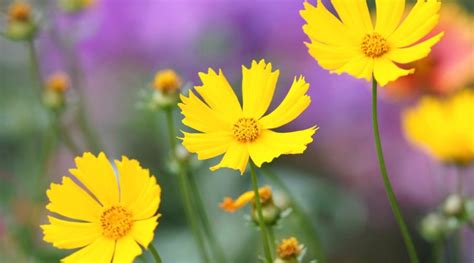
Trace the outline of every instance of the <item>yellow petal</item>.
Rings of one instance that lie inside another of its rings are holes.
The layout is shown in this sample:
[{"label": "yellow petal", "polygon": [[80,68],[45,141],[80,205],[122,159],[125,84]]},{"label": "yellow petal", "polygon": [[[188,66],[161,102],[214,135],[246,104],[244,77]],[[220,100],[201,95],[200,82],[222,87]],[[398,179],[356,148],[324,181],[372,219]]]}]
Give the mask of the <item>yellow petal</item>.
[{"label": "yellow petal", "polygon": [[158,221],[159,215],[148,219],[136,221],[134,223],[131,230],[131,235],[135,240],[137,242],[144,247],[147,248],[150,243],[152,242],[154,235],[154,231],[158,224],[157,219]]},{"label": "yellow petal", "polygon": [[88,152],[81,157],[76,157],[75,160],[77,169],[69,169],[70,173],[74,175],[77,179],[87,187],[96,198],[100,201],[103,206],[107,206],[117,204],[119,200],[119,196],[117,180],[115,173],[109,161],[104,153],[100,153],[98,157],[96,157]]},{"label": "yellow petal", "polygon": [[353,58],[343,66],[333,71],[334,72],[338,74],[345,73],[349,74],[354,77],[367,80],[368,82],[371,78],[373,73],[374,65],[374,60],[365,56],[366,55],[360,55],[358,56]]},{"label": "yellow petal", "polygon": [[312,137],[315,133],[317,129],[315,127],[304,130],[281,133],[268,130],[264,130],[256,141],[248,145],[248,149],[251,158],[255,165],[259,167],[265,162],[270,163],[273,159],[278,157],[283,154],[299,154],[304,152],[308,144],[313,141]]},{"label": "yellow petal", "polygon": [[46,242],[50,243],[55,247],[62,249],[69,249],[80,248],[89,245],[102,236],[100,226],[96,223],[72,222],[59,219],[49,216],[49,224],[40,226],[43,230],[44,237],[43,238]]},{"label": "yellow petal", "polygon": [[427,56],[431,51],[432,46],[439,42],[444,33],[442,32],[431,38],[416,45],[404,48],[399,48],[392,50],[387,54],[387,58],[398,63],[410,63],[423,58]]},{"label": "yellow petal", "polygon": [[441,6],[441,2],[437,0],[418,0],[416,4],[402,23],[393,33],[388,39],[389,43],[395,47],[405,47],[413,44],[418,41],[425,36],[435,27],[438,22],[439,18],[439,11]]},{"label": "yellow petal", "polygon": [[228,168],[236,170],[240,170],[241,174],[244,174],[248,161],[249,155],[246,144],[242,144],[236,141],[234,141],[229,147],[225,154],[220,163],[210,168],[211,171],[215,171],[222,168]]},{"label": "yellow petal", "polygon": [[350,30],[357,33],[361,37],[365,36],[364,35],[373,31],[373,27],[369,11],[366,0],[332,0],[332,3],[344,25]]},{"label": "yellow petal", "polygon": [[260,119],[259,123],[266,129],[270,129],[279,127],[284,125],[290,122],[300,115],[309,105],[312,99],[306,94],[309,88],[309,84],[305,81],[304,77],[300,76],[297,80],[295,76],[292,86],[284,99],[278,107],[274,111]]},{"label": "yellow petal", "polygon": [[115,161],[119,175],[121,193],[120,198],[120,203],[131,211],[135,220],[140,219],[149,218],[155,215],[158,209],[161,199],[161,187],[156,183],[156,179],[150,173],[148,169],[143,169],[136,160],[129,160],[127,157],[123,156],[121,161]]},{"label": "yellow petal", "polygon": [[114,254],[113,259],[113,263],[132,263],[135,258],[142,253],[142,249],[140,247],[137,243],[131,236],[128,235],[116,241],[115,251]]},{"label": "yellow petal", "polygon": [[374,67],[374,74],[375,78],[380,86],[385,86],[388,82],[393,81],[399,78],[400,77],[405,76],[414,72],[414,69],[410,69],[406,70],[401,68],[396,65],[391,61],[389,59],[384,58],[375,60]]},{"label": "yellow petal", "polygon": [[212,110],[223,120],[228,120],[232,125],[242,113],[241,107],[237,97],[221,70],[216,74],[213,70],[209,68],[208,73],[199,72],[199,76],[203,84],[202,86],[196,86],[195,88]]},{"label": "yellow petal", "polygon": [[220,130],[227,129],[227,130],[231,129],[233,123],[229,122],[229,118],[225,119],[222,119],[222,116],[218,114],[214,111],[200,99],[196,96],[191,89],[189,92],[189,97],[182,95],[180,96],[182,103],[178,104],[184,117],[182,121],[185,125],[196,130],[203,132],[219,131]]},{"label": "yellow petal", "polygon": [[[236,211],[255,199],[255,193],[252,189],[252,191],[248,191],[239,196],[236,200],[231,199],[233,198],[228,197],[224,199],[220,206],[223,210],[227,212],[232,213]],[[262,203],[270,198],[271,198],[272,194],[271,189],[268,185],[263,187],[259,188],[259,196],[262,201]]]},{"label": "yellow petal", "polygon": [[344,46],[352,44],[358,44],[359,38],[356,36],[342,24],[340,20],[333,15],[321,2],[321,0],[318,0],[316,7],[307,2],[304,2],[304,9],[300,11],[300,16],[308,23],[303,26],[303,30],[310,38],[313,42],[316,41],[325,44],[340,46]]},{"label": "yellow petal", "polygon": [[267,110],[272,100],[279,74],[279,70],[273,71],[272,73],[272,67],[271,63],[266,64],[264,60],[259,61],[258,63],[254,60],[251,65],[250,69],[248,69],[244,66],[242,66],[242,73],[243,77],[242,82],[243,106],[243,112],[245,117],[250,117],[258,120]]},{"label": "yellow petal", "polygon": [[309,50],[310,55],[314,57],[322,68],[332,71],[337,69],[343,66],[356,57],[360,54],[360,50],[354,47],[338,46],[327,45],[316,42],[311,43],[305,43]]},{"label": "yellow petal", "polygon": [[115,245],[115,240],[104,238],[106,237],[101,237],[89,245],[79,250],[67,257],[62,259],[61,262],[68,263],[87,263],[91,262],[98,263],[110,263],[112,259],[114,251]]},{"label": "yellow petal", "polygon": [[91,222],[98,222],[99,219],[102,212],[102,206],[87,193],[75,183],[73,182],[71,178],[64,176],[61,184],[51,184],[50,188],[47,193],[50,203],[45,207],[50,211],[69,218]]},{"label": "yellow petal", "polygon": [[230,145],[234,140],[232,132],[228,131],[223,131],[221,132],[197,133],[189,133],[183,132],[184,136],[183,141],[183,145],[189,152],[193,153],[197,153],[199,160],[203,160],[213,158],[222,154],[228,149]]},{"label": "yellow petal", "polygon": [[376,18],[375,31],[381,35],[386,38],[390,36],[401,22],[401,19],[404,13],[405,5],[405,0],[376,0]]}]

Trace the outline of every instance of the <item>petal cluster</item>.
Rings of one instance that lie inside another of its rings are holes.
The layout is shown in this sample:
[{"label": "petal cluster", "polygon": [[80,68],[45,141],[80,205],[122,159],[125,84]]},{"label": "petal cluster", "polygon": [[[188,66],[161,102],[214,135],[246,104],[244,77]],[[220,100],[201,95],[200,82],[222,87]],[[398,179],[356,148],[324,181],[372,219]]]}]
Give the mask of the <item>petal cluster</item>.
[{"label": "petal cluster", "polygon": [[425,150],[438,160],[449,163],[464,164],[471,163],[474,159],[474,91],[467,90],[459,93],[451,98],[445,100],[433,97],[426,97],[421,100],[417,106],[404,112],[403,117],[403,128],[408,139],[414,144]]},{"label": "petal cluster", "polygon": [[[243,207],[249,203],[254,201],[255,197],[255,192],[253,191],[247,191],[241,195],[236,199],[235,200],[229,197],[227,197],[221,202],[220,206],[223,210],[227,212],[232,213]],[[264,204],[272,200],[272,192],[270,187],[269,186],[265,186],[260,188],[259,189],[259,195],[261,203]]]},{"label": "petal cluster", "polygon": [[314,127],[303,130],[291,132],[278,132],[271,130],[280,127],[294,120],[309,106],[311,100],[307,93],[309,85],[302,76],[295,78],[289,92],[276,109],[266,115],[273,98],[279,74],[279,70],[273,71],[271,64],[262,60],[259,62],[253,61],[250,68],[242,67],[242,107],[237,96],[221,70],[217,73],[210,68],[207,73],[198,74],[203,84],[190,91],[188,96],[181,95],[181,102],[179,106],[184,117],[183,124],[197,131],[194,133],[184,132],[183,145],[189,152],[197,153],[199,160],[208,159],[224,155],[220,162],[210,170],[216,170],[224,167],[239,170],[243,174],[250,158],[259,168],[264,162],[269,162],[283,154],[298,154],[303,153],[318,128]]},{"label": "petal cluster", "polygon": [[317,60],[321,67],[337,74],[347,73],[355,77],[370,80],[373,76],[382,87],[389,82],[406,75],[413,73],[414,69],[403,69],[398,64],[406,64],[420,59],[428,55],[432,48],[441,38],[443,33],[438,34],[428,39],[423,39],[435,26],[439,19],[439,12],[441,4],[440,0],[418,0],[407,16],[402,20],[405,9],[405,0],[376,0],[376,24],[373,24],[366,0],[331,0],[338,16],[334,15],[318,0],[316,7],[307,2],[304,3],[304,8],[300,13],[306,23],[302,28],[312,42],[306,44],[311,55]]},{"label": "petal cluster", "polygon": [[79,249],[72,254],[63,259],[62,262],[121,262],[132,262],[134,258],[142,253],[141,246],[146,248],[152,240],[159,216],[157,212],[161,199],[161,189],[153,176],[136,161],[123,156],[121,161],[115,161],[117,173],[103,152],[96,156],[86,152],[84,155],[75,159],[77,167],[69,171],[74,177],[63,177],[60,184],[52,184],[47,192],[49,202],[46,208],[53,214],[48,217],[50,223],[42,226],[45,241],[60,249]]}]

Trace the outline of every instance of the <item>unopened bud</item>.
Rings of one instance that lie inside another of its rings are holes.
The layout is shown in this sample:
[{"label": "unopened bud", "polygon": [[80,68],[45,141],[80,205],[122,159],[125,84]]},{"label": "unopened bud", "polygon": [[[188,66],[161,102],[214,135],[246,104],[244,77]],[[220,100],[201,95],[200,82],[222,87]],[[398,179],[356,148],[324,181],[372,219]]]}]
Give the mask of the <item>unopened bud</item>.
[{"label": "unopened bud", "polygon": [[[275,225],[278,221],[281,215],[281,210],[272,202],[270,202],[262,206],[262,211],[263,221],[266,225],[270,226]],[[257,225],[259,222],[259,216],[258,211],[254,204],[252,211],[252,219]]]},{"label": "unopened bud", "polygon": [[428,214],[425,218],[424,217],[421,223],[421,233],[424,238],[429,241],[434,241],[440,239],[444,235],[445,231],[446,223],[446,219],[442,216],[436,213],[430,213],[432,214]]},{"label": "unopened bud", "polygon": [[174,70],[168,69],[160,71],[156,73],[153,85],[155,89],[160,91],[165,94],[172,94],[177,93],[177,92],[180,88],[182,83],[181,79],[177,73]]},{"label": "unopened bud", "polygon": [[22,2],[14,2],[9,6],[8,13],[8,21],[6,26],[5,35],[13,40],[29,40],[33,39],[36,33],[37,27],[32,17],[32,8],[29,4]]},{"label": "unopened bud", "polygon": [[81,11],[91,6],[96,2],[93,0],[59,0],[58,3],[60,8],[67,12],[71,12],[72,13]]},{"label": "unopened bud", "polygon": [[278,263],[297,263],[299,255],[302,253],[304,246],[299,244],[298,240],[296,238],[292,237],[287,239],[283,239],[280,243],[277,248],[277,259],[273,262]]},{"label": "unopened bud", "polygon": [[451,194],[453,195],[448,196],[444,203],[443,208],[444,213],[449,216],[459,216],[463,214],[464,212],[464,200],[460,195],[456,194]]}]

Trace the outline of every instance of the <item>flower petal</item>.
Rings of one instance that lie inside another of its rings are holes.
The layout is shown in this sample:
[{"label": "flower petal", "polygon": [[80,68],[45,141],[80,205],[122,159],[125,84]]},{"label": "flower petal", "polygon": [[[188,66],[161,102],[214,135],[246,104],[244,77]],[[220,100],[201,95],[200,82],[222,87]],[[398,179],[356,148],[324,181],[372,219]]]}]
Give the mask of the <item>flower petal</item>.
[{"label": "flower petal", "polygon": [[132,227],[131,234],[131,235],[135,240],[137,242],[144,247],[147,248],[150,243],[152,242],[154,235],[154,231],[158,224],[158,221],[157,221],[160,216],[158,215],[151,218],[143,220],[135,221]]},{"label": "flower petal", "polygon": [[116,241],[115,251],[114,254],[113,259],[113,263],[132,263],[135,258],[142,253],[142,250],[135,240],[130,236],[128,235]]},{"label": "flower petal", "polygon": [[396,65],[391,61],[389,59],[383,58],[384,59],[379,59],[375,60],[374,67],[374,74],[375,78],[380,86],[385,86],[388,82],[393,81],[399,78],[400,77],[405,76],[414,72],[414,69],[410,69],[406,70],[401,68]]},{"label": "flower petal", "polygon": [[138,161],[131,159],[131,160],[124,156],[123,156],[121,161],[115,161],[118,170],[121,190],[120,203],[131,211],[135,219],[149,218],[155,215],[161,200],[161,188],[156,182],[155,177],[151,176],[149,170],[141,167]]},{"label": "flower petal", "polygon": [[351,60],[343,66],[333,71],[334,72],[338,74],[346,73],[358,78],[364,79],[368,81],[371,79],[373,72],[374,66],[373,68],[374,62],[374,60],[365,56],[366,55],[359,55]]},{"label": "flower petal", "polygon": [[431,51],[432,46],[439,42],[442,37],[445,34],[442,32],[431,38],[416,45],[404,48],[398,48],[391,51],[387,54],[388,58],[398,63],[410,63],[423,58],[427,56]]},{"label": "flower petal", "polygon": [[270,163],[273,159],[278,157],[283,154],[299,154],[304,152],[307,147],[306,145],[313,141],[312,137],[315,133],[317,129],[315,126],[309,129],[292,132],[281,133],[268,130],[264,130],[256,141],[248,145],[248,149],[251,158],[257,167],[261,167],[264,162]]},{"label": "flower petal", "polygon": [[56,184],[52,183],[47,193],[50,203],[45,207],[50,211],[69,218],[91,222],[98,222],[103,209],[102,206],[72,180],[71,178],[64,176],[61,184]]},{"label": "flower petal", "polygon": [[413,44],[418,41],[425,36],[435,27],[438,22],[439,18],[439,11],[441,6],[441,2],[437,0],[418,0],[416,4],[402,23],[393,33],[388,39],[389,43],[395,47],[405,47]]},{"label": "flower petal", "polygon": [[350,30],[357,33],[361,37],[365,36],[364,35],[373,31],[373,27],[369,11],[366,0],[332,0],[332,3],[344,25]]},{"label": "flower petal", "polygon": [[197,133],[189,133],[183,132],[184,136],[183,141],[183,145],[189,152],[193,153],[197,153],[199,160],[203,160],[213,158],[222,154],[228,149],[230,145],[234,140],[233,134],[229,131],[223,131],[221,132]]},{"label": "flower petal", "polygon": [[242,82],[243,106],[243,112],[245,117],[251,117],[258,120],[268,109],[273,97],[280,70],[272,71],[272,67],[271,63],[266,64],[262,58],[258,63],[254,60],[251,65],[250,69],[248,69],[244,66],[242,66],[242,73],[243,77]]},{"label": "flower petal", "polygon": [[118,203],[119,199],[119,195],[117,179],[114,171],[110,163],[105,154],[101,152],[97,157],[88,152],[81,157],[76,157],[75,160],[77,167],[76,169],[69,169],[70,173],[74,175],[89,191],[100,201],[103,206],[107,206]]},{"label": "flower petal", "polygon": [[305,43],[309,50],[310,55],[314,57],[322,68],[332,71],[337,69],[343,66],[356,57],[360,55],[360,51],[354,47],[340,46],[335,46],[322,44],[317,42],[311,43]]},{"label": "flower petal", "polygon": [[240,170],[241,174],[244,173],[248,162],[249,154],[247,149],[247,145],[234,141],[229,147],[225,154],[220,163],[210,168],[211,172],[223,168],[228,168],[236,170]]},{"label": "flower petal", "polygon": [[322,2],[318,0],[317,6],[312,6],[309,2],[304,2],[304,9],[300,11],[300,16],[308,23],[303,26],[303,30],[310,38],[313,42],[316,41],[325,44],[339,46],[343,46],[353,44],[358,44],[359,38],[353,35],[351,31],[346,28],[336,16],[329,12]]},{"label": "flower petal", "polygon": [[386,38],[390,36],[394,31],[400,23],[405,9],[405,0],[376,0],[376,16],[375,31],[381,35]]},{"label": "flower petal", "polygon": [[100,226],[96,223],[73,222],[64,220],[58,219],[54,217],[48,216],[49,224],[40,226],[43,229],[44,241],[50,243],[55,247],[62,249],[71,249],[80,248],[89,245],[102,236]]},{"label": "flower petal", "polygon": [[199,76],[203,84],[202,86],[196,86],[195,88],[212,110],[223,120],[227,120],[233,124],[242,113],[241,106],[235,93],[220,69],[218,74],[209,67],[208,73],[199,72]]},{"label": "flower petal", "polygon": [[77,262],[84,263],[88,262],[103,263],[107,263],[111,262],[114,253],[115,245],[115,240],[105,238],[104,237],[99,238],[89,245],[79,250],[65,258],[62,259],[61,262],[68,263],[79,263]]},{"label": "flower petal", "polygon": [[300,115],[309,105],[312,99],[306,94],[309,88],[309,84],[305,81],[304,77],[300,76],[299,79],[295,77],[292,85],[287,95],[278,107],[274,111],[260,119],[259,123],[266,129],[270,129],[279,127],[284,125],[290,122]]},{"label": "flower petal", "polygon": [[233,123],[230,122],[226,119],[221,119],[221,116],[214,111],[200,99],[196,96],[191,89],[189,92],[189,97],[182,95],[180,96],[182,103],[178,104],[184,117],[182,121],[185,125],[189,127],[202,132],[206,132],[217,131],[225,129],[231,129]]}]

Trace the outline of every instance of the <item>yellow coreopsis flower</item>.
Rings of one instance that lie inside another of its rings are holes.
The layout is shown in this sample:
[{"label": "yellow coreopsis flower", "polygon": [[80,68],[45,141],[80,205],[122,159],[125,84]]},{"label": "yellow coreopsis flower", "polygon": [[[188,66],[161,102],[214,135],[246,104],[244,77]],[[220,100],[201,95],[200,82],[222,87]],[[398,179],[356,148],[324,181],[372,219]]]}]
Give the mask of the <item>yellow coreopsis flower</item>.
[{"label": "yellow coreopsis flower", "polygon": [[[247,191],[241,195],[236,199],[235,200],[230,197],[226,197],[221,203],[220,206],[223,210],[227,212],[232,213],[236,211],[252,201],[254,201],[255,197],[255,192],[253,191]],[[259,188],[259,195],[262,205],[264,205],[272,201],[272,192],[270,186],[267,186]]]},{"label": "yellow coreopsis flower", "polygon": [[122,157],[121,161],[115,161],[117,174],[105,155],[101,152],[97,157],[89,153],[75,159],[77,167],[69,171],[76,178],[63,177],[61,184],[52,184],[47,193],[50,203],[45,207],[51,212],[60,216],[49,215],[49,224],[41,226],[44,233],[44,240],[61,249],[80,249],[71,255],[63,259],[62,262],[107,262],[132,262],[134,258],[142,253],[141,246],[147,248],[153,238],[159,215],[157,213],[161,198],[161,189],[156,180],[147,169],[143,169],[137,161]]},{"label": "yellow coreopsis flower", "polygon": [[182,102],[179,106],[184,116],[183,123],[201,133],[190,133],[184,132],[183,145],[189,151],[197,154],[200,160],[213,158],[223,154],[224,156],[219,164],[211,167],[213,171],[224,167],[239,170],[243,174],[246,168],[249,158],[259,167],[266,162],[270,162],[275,158],[283,154],[298,154],[303,153],[317,129],[316,127],[293,132],[276,132],[272,130],[290,122],[300,115],[309,105],[311,100],[306,94],[309,85],[302,76],[295,78],[287,95],[277,108],[270,113],[265,115],[272,100],[280,70],[272,71],[272,65],[262,60],[259,62],[253,61],[250,68],[242,67],[243,80],[242,85],[243,107],[221,70],[217,73],[211,69],[206,73],[199,74],[203,84],[194,88],[203,100],[190,91],[188,97],[181,95]]},{"label": "yellow coreopsis flower", "polygon": [[376,0],[376,22],[374,27],[368,8],[366,0],[331,0],[338,16],[330,13],[322,3],[318,0],[315,7],[305,1],[304,8],[300,13],[307,23],[303,27],[304,32],[310,37],[312,43],[306,43],[310,54],[317,60],[321,67],[337,74],[347,73],[355,77],[370,80],[373,76],[381,86],[400,77],[413,73],[415,69],[403,69],[397,64],[406,64],[420,59],[428,55],[432,46],[440,40],[444,33],[440,33],[424,41],[419,42],[434,28],[438,21],[441,2],[437,0],[417,0],[417,2],[405,19],[401,22],[405,7],[405,0]]},{"label": "yellow coreopsis flower", "polygon": [[424,97],[417,106],[404,112],[403,117],[403,128],[408,139],[414,144],[424,149],[438,160],[449,163],[464,164],[468,164],[474,160],[474,91],[466,90],[446,100],[433,97]]}]

